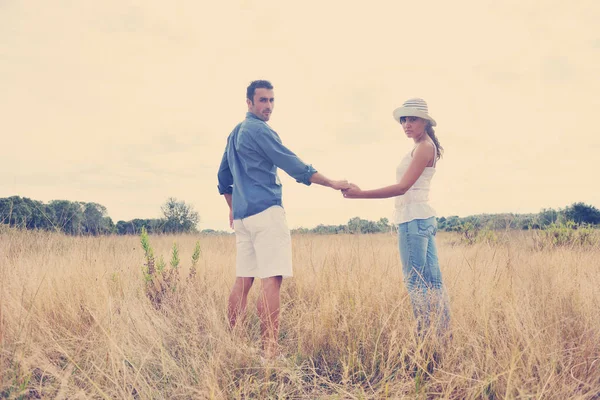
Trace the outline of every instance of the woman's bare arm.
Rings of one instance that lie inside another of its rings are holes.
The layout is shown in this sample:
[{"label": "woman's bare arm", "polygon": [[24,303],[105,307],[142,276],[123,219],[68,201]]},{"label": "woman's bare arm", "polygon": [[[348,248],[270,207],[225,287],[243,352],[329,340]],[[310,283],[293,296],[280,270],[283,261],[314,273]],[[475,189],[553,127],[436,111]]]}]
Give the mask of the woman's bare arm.
[{"label": "woman's bare arm", "polygon": [[346,198],[362,198],[377,199],[394,197],[405,194],[414,184],[421,175],[426,167],[432,162],[433,146],[430,142],[426,141],[419,144],[414,151],[412,160],[407,170],[401,179],[399,183],[381,188],[369,190],[362,190],[355,185],[349,189],[343,191]]}]

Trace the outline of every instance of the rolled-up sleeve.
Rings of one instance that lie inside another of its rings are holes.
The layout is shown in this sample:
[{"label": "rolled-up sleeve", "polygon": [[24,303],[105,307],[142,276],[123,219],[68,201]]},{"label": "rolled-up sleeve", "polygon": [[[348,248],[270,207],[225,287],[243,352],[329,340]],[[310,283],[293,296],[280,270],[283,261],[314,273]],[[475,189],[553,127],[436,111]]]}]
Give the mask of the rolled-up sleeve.
[{"label": "rolled-up sleeve", "polygon": [[259,133],[255,137],[257,145],[267,158],[276,166],[284,171],[298,182],[307,185],[311,185],[310,179],[313,174],[317,172],[311,165],[305,163],[289,149],[283,145],[277,134],[266,129],[261,129]]},{"label": "rolled-up sleeve", "polygon": [[227,194],[231,194],[233,191],[233,176],[230,169],[227,157],[227,147],[224,153],[222,159],[218,172],[218,190],[221,195]]}]

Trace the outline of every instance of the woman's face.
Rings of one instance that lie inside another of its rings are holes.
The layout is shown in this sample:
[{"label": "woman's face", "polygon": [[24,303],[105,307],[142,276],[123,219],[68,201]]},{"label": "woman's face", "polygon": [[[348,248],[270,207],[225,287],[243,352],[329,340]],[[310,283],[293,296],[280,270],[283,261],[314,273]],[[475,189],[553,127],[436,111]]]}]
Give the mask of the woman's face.
[{"label": "woman's face", "polygon": [[401,117],[400,122],[404,130],[407,137],[414,139],[419,139],[424,133],[425,135],[425,131],[427,124],[427,120],[418,117],[410,116],[405,117]]}]

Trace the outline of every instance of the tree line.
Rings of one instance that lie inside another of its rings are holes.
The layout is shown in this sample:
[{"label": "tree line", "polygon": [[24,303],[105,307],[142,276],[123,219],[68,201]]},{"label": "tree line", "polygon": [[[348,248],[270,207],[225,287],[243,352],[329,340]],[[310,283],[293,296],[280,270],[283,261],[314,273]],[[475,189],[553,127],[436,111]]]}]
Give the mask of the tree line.
[{"label": "tree line", "polygon": [[[152,219],[136,219],[114,223],[108,215],[105,207],[97,203],[76,202],[65,200],[53,200],[46,204],[42,202],[24,197],[13,196],[6,198],[0,198],[0,223],[19,228],[58,231],[71,235],[103,235],[107,234],[130,235],[139,235],[144,227],[149,234],[182,233],[198,233],[197,225],[201,219],[191,205],[171,197],[161,207],[162,218]],[[454,216],[438,217],[438,229],[444,231],[455,231],[460,232],[470,229],[480,229],[484,228],[494,230],[519,229],[543,229],[556,224],[571,222],[577,225],[600,225],[600,210],[593,206],[578,201],[562,209],[543,209],[537,214],[483,214],[464,217]],[[386,218],[380,218],[377,222],[356,217],[349,219],[348,224],[332,225],[320,224],[313,228],[299,228],[291,231],[295,233],[330,234],[391,232],[396,227]],[[228,232],[206,229],[201,232],[207,234],[231,234]]]},{"label": "tree line", "polygon": [[[454,216],[437,218],[438,224],[438,230],[461,232],[471,229],[505,230],[510,229],[514,230],[545,229],[553,225],[571,222],[577,225],[600,225],[600,210],[593,206],[582,202],[578,202],[561,209],[542,209],[539,213],[525,214],[506,213],[502,214],[483,214],[464,217]],[[327,234],[358,233],[372,233],[389,232],[397,228],[386,218],[382,218],[376,222],[354,217],[344,225],[325,225],[321,224],[312,229],[302,228],[294,229],[293,232],[298,233]]]},{"label": "tree line", "polygon": [[587,225],[594,226],[600,224],[600,210],[593,206],[580,202],[576,202],[564,208],[556,209],[542,209],[539,213],[523,214],[506,213],[502,214],[482,214],[461,218],[457,216],[445,217],[438,218],[438,229],[446,231],[460,231],[464,230],[466,226],[477,228],[486,228],[492,230],[498,230],[517,229],[521,230],[540,229],[545,229],[554,225],[572,223],[575,225]]},{"label": "tree line", "polygon": [[62,200],[52,200],[46,204],[40,201],[18,196],[14,196],[6,198],[0,198],[0,223],[13,227],[28,229],[37,229],[62,232],[71,235],[97,235],[116,234],[120,235],[133,234],[140,234],[144,226],[149,233],[196,233],[199,216],[192,206],[173,198],[169,198],[161,207],[162,217],[154,219],[135,219],[128,221],[119,221],[115,224],[112,219],[108,216],[106,207],[97,203]]}]

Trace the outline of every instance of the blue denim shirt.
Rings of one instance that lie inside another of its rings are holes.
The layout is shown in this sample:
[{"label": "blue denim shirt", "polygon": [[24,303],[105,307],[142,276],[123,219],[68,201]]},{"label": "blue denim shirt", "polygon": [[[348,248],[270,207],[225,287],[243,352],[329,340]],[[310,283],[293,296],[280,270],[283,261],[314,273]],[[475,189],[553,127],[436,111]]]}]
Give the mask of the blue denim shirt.
[{"label": "blue denim shirt", "polygon": [[282,205],[282,186],[276,171],[278,166],[298,182],[310,185],[310,177],[317,172],[311,165],[307,165],[291,151],[283,145],[279,135],[264,122],[252,113],[248,112],[245,120],[236,126],[227,139],[227,143],[218,172],[218,189],[220,194],[232,194],[233,219],[242,219],[261,212],[274,205]]}]

